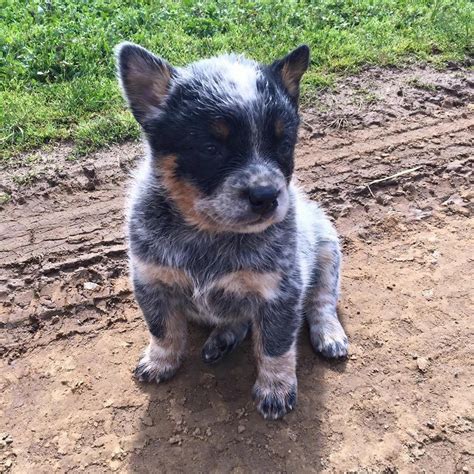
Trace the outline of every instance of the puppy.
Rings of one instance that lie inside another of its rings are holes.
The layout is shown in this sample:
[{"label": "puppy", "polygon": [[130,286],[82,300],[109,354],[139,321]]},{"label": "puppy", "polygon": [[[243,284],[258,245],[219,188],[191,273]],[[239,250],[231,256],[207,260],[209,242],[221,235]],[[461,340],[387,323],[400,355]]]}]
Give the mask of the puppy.
[{"label": "puppy", "polygon": [[297,138],[299,83],[309,64],[309,48],[304,45],[269,65],[263,65],[239,55],[224,55],[196,62],[186,67],[175,67],[137,45],[123,42],[116,49],[119,81],[130,109],[142,128],[148,152],[135,178],[128,213],[128,236],[131,271],[135,295],[149,328],[150,342],[134,373],[140,381],[160,383],[172,377],[180,366],[186,346],[187,319],[192,318],[210,325],[213,329],[202,350],[202,358],[207,363],[215,363],[237,346],[251,329],[258,370],[253,395],[258,410],[265,418],[278,419],[294,408],[297,396],[296,359],[296,340],[303,316],[307,318],[314,350],[327,357],[337,358],[347,356],[348,341],[336,312],[341,257],[337,233],[322,210],[303,196],[291,182],[294,166],[294,149]]}]

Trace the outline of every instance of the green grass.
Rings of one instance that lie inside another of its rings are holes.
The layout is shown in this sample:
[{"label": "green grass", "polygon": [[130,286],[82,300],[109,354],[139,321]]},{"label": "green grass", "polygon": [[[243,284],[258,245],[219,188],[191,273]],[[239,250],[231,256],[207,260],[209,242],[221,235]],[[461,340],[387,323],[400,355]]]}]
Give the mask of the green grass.
[{"label": "green grass", "polygon": [[447,60],[461,60],[473,52],[474,3],[469,0],[372,0],[254,1],[222,0],[208,1],[56,0],[42,1],[0,0],[0,153],[6,159],[19,152],[56,140],[73,140],[78,154],[83,154],[106,144],[137,137],[139,132],[129,113],[125,111],[114,77],[113,47],[121,40],[131,40],[147,47],[178,65],[209,55],[226,51],[244,52],[260,61],[270,61],[304,42],[312,47],[311,68],[304,81],[303,100],[309,102],[319,88],[330,83],[333,75],[354,70],[364,64],[396,64],[412,58],[440,63]]}]

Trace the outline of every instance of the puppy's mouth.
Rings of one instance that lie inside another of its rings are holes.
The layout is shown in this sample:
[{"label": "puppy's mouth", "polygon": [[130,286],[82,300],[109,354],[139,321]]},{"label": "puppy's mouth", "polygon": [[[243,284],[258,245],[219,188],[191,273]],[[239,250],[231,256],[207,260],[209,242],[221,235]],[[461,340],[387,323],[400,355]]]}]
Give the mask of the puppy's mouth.
[{"label": "puppy's mouth", "polygon": [[272,210],[251,220],[247,222],[243,222],[244,225],[252,225],[261,224],[269,221],[273,218],[275,214],[275,210]]},{"label": "puppy's mouth", "polygon": [[215,227],[220,229],[223,232],[235,232],[240,233],[259,232],[264,230],[275,222],[276,213],[275,211],[271,211],[263,215],[253,216],[248,218],[232,220],[234,219],[227,219],[221,215],[217,215],[212,212],[206,212],[205,214],[207,219],[213,222]]},{"label": "puppy's mouth", "polygon": [[253,215],[248,218],[240,219],[232,222],[228,222],[227,225],[229,230],[234,231],[246,233],[251,232],[259,232],[264,230],[275,223],[279,222],[282,218],[279,218],[277,210],[273,209],[266,212],[257,216]]}]

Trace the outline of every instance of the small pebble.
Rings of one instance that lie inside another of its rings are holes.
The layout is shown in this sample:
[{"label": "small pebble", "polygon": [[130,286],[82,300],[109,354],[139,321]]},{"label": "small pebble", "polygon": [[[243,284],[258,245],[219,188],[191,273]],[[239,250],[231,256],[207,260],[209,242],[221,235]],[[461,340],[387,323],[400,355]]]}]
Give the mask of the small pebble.
[{"label": "small pebble", "polygon": [[149,416],[144,416],[142,419],[142,423],[146,426],[151,426],[153,425],[153,421],[151,417]]},{"label": "small pebble", "polygon": [[99,285],[93,282],[85,282],[84,285],[84,289],[87,290],[94,290],[98,288],[99,286]]},{"label": "small pebble", "polygon": [[417,365],[419,370],[424,373],[426,372],[429,366],[429,360],[423,357],[419,357],[417,360]]}]

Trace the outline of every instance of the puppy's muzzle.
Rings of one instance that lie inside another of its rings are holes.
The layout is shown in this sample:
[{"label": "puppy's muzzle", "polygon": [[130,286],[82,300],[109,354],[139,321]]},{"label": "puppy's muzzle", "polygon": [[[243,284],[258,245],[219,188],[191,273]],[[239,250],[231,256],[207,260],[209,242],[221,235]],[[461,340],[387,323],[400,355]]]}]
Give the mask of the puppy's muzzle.
[{"label": "puppy's muzzle", "polygon": [[276,188],[272,186],[257,186],[251,187],[248,191],[248,197],[252,211],[256,214],[263,216],[267,215],[271,213],[277,208],[278,204],[278,198],[280,191]]}]

